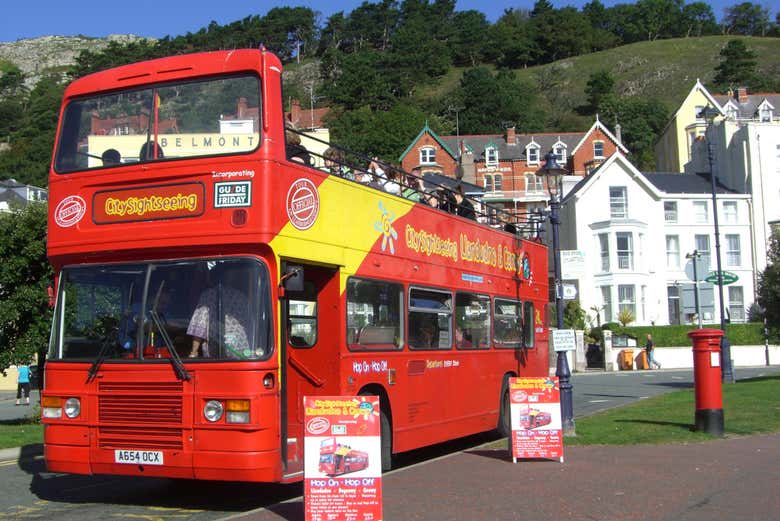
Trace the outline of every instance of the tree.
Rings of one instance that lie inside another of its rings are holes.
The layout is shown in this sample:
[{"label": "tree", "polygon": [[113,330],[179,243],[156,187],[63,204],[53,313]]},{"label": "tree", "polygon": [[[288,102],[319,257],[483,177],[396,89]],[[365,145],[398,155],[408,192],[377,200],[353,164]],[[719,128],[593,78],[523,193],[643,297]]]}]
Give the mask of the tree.
[{"label": "tree", "polygon": [[763,272],[759,275],[757,287],[758,301],[764,311],[768,326],[773,328],[776,336],[780,333],[780,231],[775,227],[770,241],[768,254],[767,265]]},{"label": "tree", "polygon": [[715,69],[716,73],[714,80],[715,85],[719,88],[724,91],[729,88],[744,86],[753,87],[756,80],[756,54],[740,39],[735,39],[728,42],[724,48],[720,51],[721,61]]},{"label": "tree", "polygon": [[725,30],[727,34],[737,34],[747,36],[766,36],[767,31],[770,29],[769,10],[764,8],[760,5],[749,2],[744,2],[727,8],[723,22]]},{"label": "tree", "polygon": [[686,37],[699,37],[705,35],[717,34],[718,28],[716,19],[711,7],[707,4],[703,2],[692,2],[683,7],[681,20],[682,26],[682,35]]},{"label": "tree", "polygon": [[632,162],[640,169],[654,169],[654,145],[658,136],[668,120],[667,111],[663,103],[656,99],[649,98],[627,98],[609,97],[601,101],[600,113],[603,121],[618,123],[622,126],[622,137],[623,143],[632,154]]},{"label": "tree", "polygon": [[591,73],[585,89],[585,93],[587,97],[588,105],[588,113],[593,114],[599,111],[600,106],[603,100],[610,96],[614,95],[615,80],[609,72],[602,69]]},{"label": "tree", "polygon": [[505,127],[507,122],[516,127],[519,132],[538,132],[543,128],[545,114],[537,107],[535,87],[531,84],[517,81],[513,72],[503,70],[494,75],[485,66],[466,70],[461,80],[459,105],[465,108],[460,113],[460,132],[478,134],[498,133]]},{"label": "tree", "polygon": [[48,304],[47,287],[53,283],[53,273],[46,257],[46,239],[47,205],[42,203],[32,203],[25,208],[14,213],[0,214],[0,255],[3,261],[0,265],[0,369],[19,364],[31,362],[35,353],[46,352],[52,314]]}]

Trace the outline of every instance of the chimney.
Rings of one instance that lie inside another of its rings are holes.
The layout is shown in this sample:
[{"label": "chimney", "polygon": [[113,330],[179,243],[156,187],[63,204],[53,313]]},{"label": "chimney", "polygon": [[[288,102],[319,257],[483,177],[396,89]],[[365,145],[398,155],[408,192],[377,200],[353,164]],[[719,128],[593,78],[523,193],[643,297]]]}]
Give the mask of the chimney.
[{"label": "chimney", "polygon": [[745,87],[738,87],[737,90],[737,99],[740,104],[742,104],[747,103],[748,99],[747,88]]},{"label": "chimney", "polygon": [[622,128],[620,124],[616,122],[615,129],[615,136],[618,143],[618,144],[622,144]]},{"label": "chimney", "polygon": [[516,145],[516,134],[515,127],[508,127],[506,130],[506,141],[507,145]]},{"label": "chimney", "polygon": [[301,106],[300,101],[296,99],[292,99],[291,101],[290,114],[290,118],[292,122],[296,124],[300,121],[301,115]]}]

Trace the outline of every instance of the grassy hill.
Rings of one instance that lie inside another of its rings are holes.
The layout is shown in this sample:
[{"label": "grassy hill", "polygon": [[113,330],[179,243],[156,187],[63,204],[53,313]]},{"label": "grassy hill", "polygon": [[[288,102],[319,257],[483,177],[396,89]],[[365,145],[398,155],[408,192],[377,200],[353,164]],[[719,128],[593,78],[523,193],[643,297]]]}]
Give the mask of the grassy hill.
[{"label": "grassy hill", "polygon": [[[712,88],[712,81],[715,75],[715,68],[721,61],[719,53],[729,40],[737,38],[728,36],[710,36],[711,37],[675,39],[638,43],[558,61],[550,64],[516,70],[517,77],[531,81],[537,84],[556,85],[556,95],[546,97],[561,100],[567,106],[558,108],[571,109],[582,105],[586,102],[585,88],[591,72],[603,69],[608,71],[616,81],[616,92],[622,96],[638,96],[659,98],[670,112],[676,109],[694,85],[697,78],[708,88]],[[776,78],[780,77],[780,38],[742,38],[757,56],[757,69],[763,74]],[[416,96],[418,102],[439,98],[457,88],[463,69],[453,68],[440,81],[419,90]],[[592,124],[592,118],[587,117],[587,125]]]}]

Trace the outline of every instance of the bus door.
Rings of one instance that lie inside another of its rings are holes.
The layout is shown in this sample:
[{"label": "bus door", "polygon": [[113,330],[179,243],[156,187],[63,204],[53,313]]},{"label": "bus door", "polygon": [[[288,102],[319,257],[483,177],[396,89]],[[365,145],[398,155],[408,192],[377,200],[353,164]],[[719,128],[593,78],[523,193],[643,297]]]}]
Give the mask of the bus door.
[{"label": "bus door", "polygon": [[281,319],[284,330],[282,382],[282,411],[283,439],[282,448],[285,465],[285,477],[292,479],[303,472],[303,429],[304,415],[303,396],[338,394],[338,356],[341,343],[340,336],[339,302],[340,298],[338,269],[286,262],[282,266],[283,276],[302,278],[294,283],[287,285],[281,303]]}]

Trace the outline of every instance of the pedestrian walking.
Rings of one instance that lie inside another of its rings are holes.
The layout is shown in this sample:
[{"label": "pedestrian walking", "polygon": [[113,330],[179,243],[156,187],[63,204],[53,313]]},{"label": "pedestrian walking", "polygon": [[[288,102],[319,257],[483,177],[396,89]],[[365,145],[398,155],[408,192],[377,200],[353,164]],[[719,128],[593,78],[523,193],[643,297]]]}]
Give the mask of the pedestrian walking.
[{"label": "pedestrian walking", "polygon": [[30,368],[26,365],[22,365],[18,367],[17,396],[15,405],[17,406],[21,405],[21,399],[23,394],[26,401],[25,405],[30,405]]},{"label": "pedestrian walking", "polygon": [[647,357],[647,368],[650,369],[655,365],[660,370],[661,366],[654,358],[654,343],[652,337],[652,335],[648,333],[645,348],[646,353]]}]

